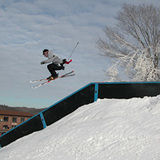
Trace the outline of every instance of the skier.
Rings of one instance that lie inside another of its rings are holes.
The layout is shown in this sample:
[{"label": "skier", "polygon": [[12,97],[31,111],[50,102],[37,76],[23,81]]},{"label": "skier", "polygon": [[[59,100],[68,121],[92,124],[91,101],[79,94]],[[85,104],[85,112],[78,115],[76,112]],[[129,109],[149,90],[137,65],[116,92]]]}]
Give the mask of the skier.
[{"label": "skier", "polygon": [[66,59],[62,59],[57,56],[58,55],[53,54],[53,51],[52,50],[44,49],[43,51],[43,55],[47,58],[49,59],[46,60],[41,62],[41,64],[44,64],[52,62],[52,63],[47,66],[48,69],[51,74],[51,76],[50,76],[46,79],[52,80],[56,79],[58,77],[58,73],[57,75],[56,70],[64,70],[65,66],[64,68],[64,64],[68,64],[73,60],[71,59],[70,61],[66,61]]}]

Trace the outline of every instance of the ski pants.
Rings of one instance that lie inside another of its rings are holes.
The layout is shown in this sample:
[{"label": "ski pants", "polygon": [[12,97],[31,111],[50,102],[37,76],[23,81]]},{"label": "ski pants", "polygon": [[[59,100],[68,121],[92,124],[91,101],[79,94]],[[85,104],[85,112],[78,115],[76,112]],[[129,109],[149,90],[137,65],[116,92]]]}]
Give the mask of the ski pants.
[{"label": "ski pants", "polygon": [[52,76],[56,76],[57,74],[55,70],[60,70],[65,68],[62,66],[60,66],[56,64],[52,63],[51,65],[50,63],[47,67]]}]

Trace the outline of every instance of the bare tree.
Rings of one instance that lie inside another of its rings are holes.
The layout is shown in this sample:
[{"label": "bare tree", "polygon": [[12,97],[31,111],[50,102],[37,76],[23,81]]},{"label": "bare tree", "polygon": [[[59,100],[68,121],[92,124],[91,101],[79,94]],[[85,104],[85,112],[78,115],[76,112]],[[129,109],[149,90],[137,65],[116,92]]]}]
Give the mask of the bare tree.
[{"label": "bare tree", "polygon": [[107,70],[108,75],[116,75],[117,77],[118,73],[115,74],[116,67],[123,66],[126,72],[131,79],[135,81],[160,81],[160,70],[159,66],[160,56],[160,8],[157,8],[152,5],[147,5],[145,4],[137,6],[134,5],[124,4],[121,11],[118,12],[116,19],[118,23],[115,28],[107,27],[104,29],[105,39],[99,38],[97,44],[99,48],[105,56],[111,57],[115,62],[113,66]]}]

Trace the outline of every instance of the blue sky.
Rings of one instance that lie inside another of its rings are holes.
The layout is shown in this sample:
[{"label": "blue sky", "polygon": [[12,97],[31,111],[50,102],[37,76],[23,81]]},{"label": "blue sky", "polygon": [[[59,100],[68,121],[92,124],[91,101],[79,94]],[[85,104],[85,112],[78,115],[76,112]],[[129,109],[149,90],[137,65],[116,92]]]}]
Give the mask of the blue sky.
[{"label": "blue sky", "polygon": [[[126,2],[137,5],[143,3],[151,3],[156,6],[160,6],[160,0],[80,0],[30,0],[1,0],[0,3],[0,58],[0,104],[5,104],[11,106],[19,106],[34,107],[38,108],[47,107],[72,93],[78,89],[91,82],[101,82],[106,80],[104,69],[105,70],[110,64],[109,60],[105,57],[100,56],[98,48],[96,46],[96,41],[99,36],[103,35],[103,28],[106,26],[113,26],[116,22],[114,18],[119,10],[121,9],[122,4]],[[40,65],[40,61],[45,60],[42,54],[42,50],[45,48],[51,49],[62,58],[68,58],[71,52],[78,41],[80,42],[72,57],[73,61],[70,65],[66,65],[66,70],[58,72],[61,74],[73,70],[75,71],[76,76],[69,78],[59,79],[38,89],[32,89],[33,84],[30,84],[30,80],[38,79],[46,77],[50,75],[47,69],[47,65]]]}]

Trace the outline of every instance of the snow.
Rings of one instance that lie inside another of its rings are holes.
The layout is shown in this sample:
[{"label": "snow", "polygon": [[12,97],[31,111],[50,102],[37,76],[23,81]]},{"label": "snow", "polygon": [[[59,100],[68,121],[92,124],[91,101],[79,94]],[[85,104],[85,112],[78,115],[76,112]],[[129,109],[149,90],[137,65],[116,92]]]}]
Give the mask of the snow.
[{"label": "snow", "polygon": [[159,160],[160,158],[160,96],[155,97],[150,97],[126,99],[98,99],[98,101],[81,107],[74,112],[55,123],[42,130],[21,138],[0,150],[0,159],[3,160],[49,160],[116,160]]}]

